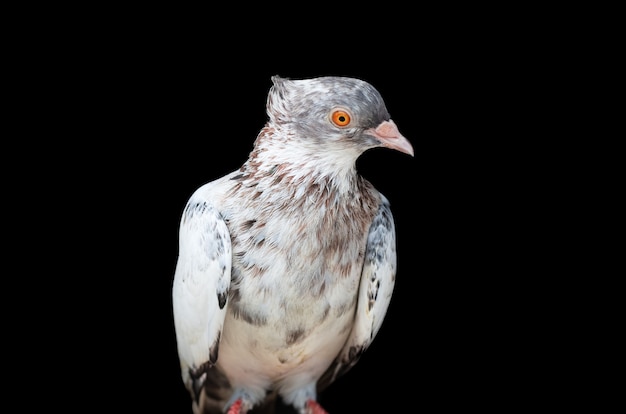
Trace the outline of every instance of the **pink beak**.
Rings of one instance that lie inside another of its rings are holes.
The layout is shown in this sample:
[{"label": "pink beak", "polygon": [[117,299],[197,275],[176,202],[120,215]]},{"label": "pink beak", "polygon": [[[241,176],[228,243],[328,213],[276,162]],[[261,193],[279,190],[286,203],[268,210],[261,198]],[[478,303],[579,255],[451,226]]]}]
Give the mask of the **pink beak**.
[{"label": "pink beak", "polygon": [[391,120],[387,121],[384,121],[375,128],[370,129],[364,132],[377,138],[381,142],[384,147],[390,148],[412,156],[414,156],[414,151],[412,146],[408,140],[400,133],[395,123]]}]

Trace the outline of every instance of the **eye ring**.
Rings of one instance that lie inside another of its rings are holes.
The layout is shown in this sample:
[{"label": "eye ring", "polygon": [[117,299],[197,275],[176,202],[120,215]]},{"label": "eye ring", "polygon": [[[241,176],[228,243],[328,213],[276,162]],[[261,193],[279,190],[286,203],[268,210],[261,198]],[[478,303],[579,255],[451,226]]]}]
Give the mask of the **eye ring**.
[{"label": "eye ring", "polygon": [[344,127],[348,126],[351,122],[351,115],[347,110],[340,108],[333,110],[330,115],[331,122],[336,126],[340,127]]}]

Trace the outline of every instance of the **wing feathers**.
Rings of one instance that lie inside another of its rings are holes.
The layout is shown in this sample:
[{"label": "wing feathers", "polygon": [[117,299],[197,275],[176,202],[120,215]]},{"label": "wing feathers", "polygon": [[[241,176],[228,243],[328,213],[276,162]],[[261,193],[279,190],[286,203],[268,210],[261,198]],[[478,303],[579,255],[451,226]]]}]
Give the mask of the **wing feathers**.
[{"label": "wing feathers", "polygon": [[378,332],[381,326],[390,302],[395,282],[396,266],[396,251],[395,228],[388,200],[381,194],[381,204],[369,231],[364,265],[361,278],[355,319],[353,328],[349,337],[341,352],[319,382],[320,391],[355,365],[362,354],[369,346]]},{"label": "wing feathers", "polygon": [[202,380],[207,369],[217,361],[219,341],[223,325],[230,283],[232,259],[230,237],[227,227],[217,210],[206,201],[192,196],[182,216],[179,238],[179,255],[175,272],[172,295],[175,327],[183,380],[190,390],[197,389],[202,385],[197,382]]}]

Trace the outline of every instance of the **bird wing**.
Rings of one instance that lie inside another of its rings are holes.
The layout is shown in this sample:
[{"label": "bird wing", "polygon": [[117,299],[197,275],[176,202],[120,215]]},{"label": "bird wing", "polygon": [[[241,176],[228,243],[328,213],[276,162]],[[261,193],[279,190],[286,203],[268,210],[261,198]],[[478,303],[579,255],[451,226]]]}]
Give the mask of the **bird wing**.
[{"label": "bird wing", "polygon": [[361,277],[354,323],[350,336],[339,354],[317,384],[320,391],[329,385],[355,365],[362,354],[369,346],[380,329],[391,299],[395,282],[396,266],[396,244],[394,223],[388,200],[381,194],[381,203],[378,211],[369,229],[363,269]]},{"label": "bird wing", "polygon": [[226,224],[217,209],[197,191],[188,201],[181,220],[179,238],[179,254],[176,266],[172,291],[173,312],[178,350],[183,380],[187,387],[198,396],[207,371],[217,360],[219,342],[223,326],[231,278],[232,257],[230,235]]}]

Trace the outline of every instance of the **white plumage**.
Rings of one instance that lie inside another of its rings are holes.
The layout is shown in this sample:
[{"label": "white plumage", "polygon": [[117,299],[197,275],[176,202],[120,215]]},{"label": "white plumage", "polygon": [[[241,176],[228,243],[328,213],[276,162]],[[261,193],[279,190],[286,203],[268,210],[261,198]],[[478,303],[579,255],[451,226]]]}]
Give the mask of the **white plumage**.
[{"label": "white plumage", "polygon": [[335,77],[294,80],[275,77],[266,104],[269,120],[257,137],[248,159],[241,168],[196,190],[189,200],[181,217],[179,251],[172,292],[175,328],[183,381],[191,393],[194,414],[271,411],[276,394],[302,414],[325,412],[316,401],[317,393],[352,367],[377,334],[386,313],[394,287],[396,262],[394,222],[387,199],[356,171],[355,162],[364,151],[377,147],[388,147],[413,155],[412,147],[390,119],[380,94],[369,84],[358,79]]}]

